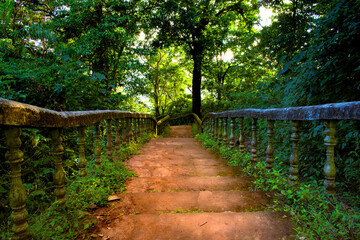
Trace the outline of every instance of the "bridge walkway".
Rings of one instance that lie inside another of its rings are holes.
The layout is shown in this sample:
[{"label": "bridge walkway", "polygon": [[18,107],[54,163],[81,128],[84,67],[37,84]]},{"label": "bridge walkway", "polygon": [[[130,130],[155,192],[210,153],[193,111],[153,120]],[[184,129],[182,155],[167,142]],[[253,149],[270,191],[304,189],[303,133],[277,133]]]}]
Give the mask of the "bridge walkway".
[{"label": "bridge walkway", "polygon": [[140,150],[141,154],[132,156],[125,164],[139,175],[126,183],[128,191],[114,196],[120,199],[110,203],[107,207],[95,210],[95,215],[97,222],[91,233],[95,239],[136,239],[140,240],[169,239],[213,240],[222,239],[292,239],[293,225],[285,213],[271,211],[272,199],[271,194],[257,191],[251,191],[251,179],[242,175],[238,168],[227,166],[226,161],[203,147],[192,137],[191,126],[173,126],[169,137],[153,139]]}]

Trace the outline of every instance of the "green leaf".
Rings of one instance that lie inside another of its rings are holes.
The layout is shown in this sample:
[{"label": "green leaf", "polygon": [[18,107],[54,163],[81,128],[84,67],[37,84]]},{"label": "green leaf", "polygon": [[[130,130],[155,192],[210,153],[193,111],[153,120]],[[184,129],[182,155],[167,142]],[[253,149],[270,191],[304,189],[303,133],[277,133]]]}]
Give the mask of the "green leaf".
[{"label": "green leaf", "polygon": [[306,53],[306,51],[303,51],[294,56],[293,61],[298,63],[303,58]]}]

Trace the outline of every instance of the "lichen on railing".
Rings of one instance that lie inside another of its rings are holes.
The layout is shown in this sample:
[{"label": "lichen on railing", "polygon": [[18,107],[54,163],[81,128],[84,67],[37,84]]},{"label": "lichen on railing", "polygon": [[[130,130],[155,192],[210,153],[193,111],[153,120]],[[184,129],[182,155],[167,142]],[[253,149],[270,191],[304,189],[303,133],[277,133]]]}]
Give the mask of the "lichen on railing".
[{"label": "lichen on railing", "polygon": [[[325,128],[325,134],[324,143],[326,147],[326,160],[324,166],[324,171],[325,179],[324,184],[327,193],[334,194],[336,185],[335,180],[336,172],[336,168],[334,160],[334,150],[337,140],[335,136],[337,121],[342,120],[360,120],[360,102],[348,102],[344,103],[336,103],[312,106],[283,108],[265,109],[246,109],[216,113],[210,113],[205,116],[202,121],[203,128],[209,133],[212,138],[220,142],[228,144],[235,147],[236,143],[240,152],[245,152],[244,137],[244,118],[250,118],[252,122],[251,127],[251,155],[254,162],[258,161],[257,156],[257,119],[263,119],[267,121],[267,129],[268,143],[266,151],[266,165],[267,169],[272,169],[274,161],[274,150],[273,146],[274,130],[274,122],[287,120],[291,122],[291,132],[292,152],[290,157],[289,176],[289,182],[296,186],[299,179],[299,164],[300,158],[298,152],[298,143],[301,136],[300,127],[302,121],[310,121],[319,120],[324,122]],[[236,142],[234,134],[234,119],[238,119],[239,125],[239,136]]]},{"label": "lichen on railing", "polygon": [[[54,160],[54,193],[56,200],[63,204],[66,200],[65,183],[65,175],[62,160],[64,149],[62,145],[62,133],[64,128],[69,128],[78,127],[79,160],[78,165],[80,169],[79,176],[86,176],[86,172],[87,160],[85,154],[85,129],[89,126],[94,125],[95,131],[95,147],[94,152],[96,164],[101,164],[100,131],[100,121],[106,121],[107,125],[107,156],[110,161],[115,161],[114,156],[119,156],[121,142],[126,143],[132,139],[136,139],[146,132],[155,132],[161,123],[157,122],[155,117],[149,114],[137,113],[125,111],[109,110],[59,112],[0,98],[0,124],[4,130],[7,152],[5,156],[6,160],[10,165],[11,187],[9,195],[9,202],[12,209],[12,213],[10,217],[13,223],[13,227],[14,239],[29,239],[27,216],[28,214],[25,206],[26,198],[26,192],[21,179],[21,163],[23,159],[20,136],[23,128],[46,128],[50,129],[50,133],[52,148],[52,153]],[[113,143],[112,130],[115,121],[115,144]]]}]

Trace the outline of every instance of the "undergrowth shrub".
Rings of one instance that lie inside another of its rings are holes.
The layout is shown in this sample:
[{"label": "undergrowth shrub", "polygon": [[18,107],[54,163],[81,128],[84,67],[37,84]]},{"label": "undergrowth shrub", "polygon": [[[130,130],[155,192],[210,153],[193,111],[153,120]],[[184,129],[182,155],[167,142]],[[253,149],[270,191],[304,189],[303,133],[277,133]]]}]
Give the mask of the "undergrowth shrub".
[{"label": "undergrowth shrub", "polygon": [[297,187],[290,185],[288,179],[288,165],[276,157],[273,169],[267,171],[264,159],[260,160],[255,163],[251,162],[251,156],[247,153],[240,153],[237,149],[222,145],[210,138],[208,134],[204,133],[197,136],[202,145],[217,152],[224,158],[228,160],[228,164],[232,166],[239,166],[243,172],[255,178],[254,183],[255,190],[271,191],[275,197],[274,204],[274,210],[289,212],[296,226],[295,230],[297,233],[297,239],[326,239],[330,240],[337,239],[360,239],[360,213],[359,209],[349,207],[338,199],[336,196],[324,194],[324,187],[315,180],[311,182],[300,182]]}]

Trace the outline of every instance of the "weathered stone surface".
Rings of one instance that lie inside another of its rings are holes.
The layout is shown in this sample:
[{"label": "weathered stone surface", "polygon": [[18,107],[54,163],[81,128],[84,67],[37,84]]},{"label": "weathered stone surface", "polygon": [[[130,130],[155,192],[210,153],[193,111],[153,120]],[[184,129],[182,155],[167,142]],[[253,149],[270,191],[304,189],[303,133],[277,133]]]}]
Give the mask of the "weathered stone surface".
[{"label": "weathered stone surface", "polygon": [[226,160],[220,158],[208,149],[204,149],[196,140],[191,138],[191,126],[172,126],[169,138],[159,138],[153,139],[140,150],[141,155],[135,155],[126,161],[126,165],[137,172],[138,177],[130,179],[126,185],[128,191],[115,195],[121,197],[120,201],[112,202],[108,206],[96,209],[93,214],[97,221],[94,227],[87,231],[88,235],[101,235],[103,239],[140,239],[193,239],[270,239],[293,239],[293,224],[287,215],[283,212],[263,211],[272,201],[271,194],[267,193],[248,191],[253,180],[242,175],[239,171],[226,165]]},{"label": "weathered stone surface", "polygon": [[29,127],[54,127],[58,128],[69,127],[74,127],[90,125],[103,120],[110,119],[116,119],[133,117],[134,118],[148,118],[157,121],[154,117],[149,114],[128,112],[127,111],[107,110],[81,111],[77,111],[59,112],[14,101],[0,98],[0,125],[7,125]]},{"label": "weathered stone surface", "polygon": [[113,219],[113,223],[107,227],[102,228],[100,234],[104,237],[101,239],[132,240],[147,240],[151,239],[166,240],[183,240],[187,239],[196,240],[218,240],[222,239],[233,240],[239,239],[244,240],[255,240],[294,239],[291,235],[293,234],[292,227],[285,214],[273,212],[226,212],[224,213],[201,213],[171,214],[171,213],[156,215],[150,214],[126,215]]},{"label": "weathered stone surface", "polygon": [[260,119],[273,120],[334,120],[338,119],[359,120],[360,118],[360,101],[356,102],[334,103],[321,105],[298,107],[283,108],[265,109],[246,109],[231,111],[227,111],[219,113],[209,113],[204,117],[203,121],[207,118],[213,118],[236,117],[247,117]]}]

